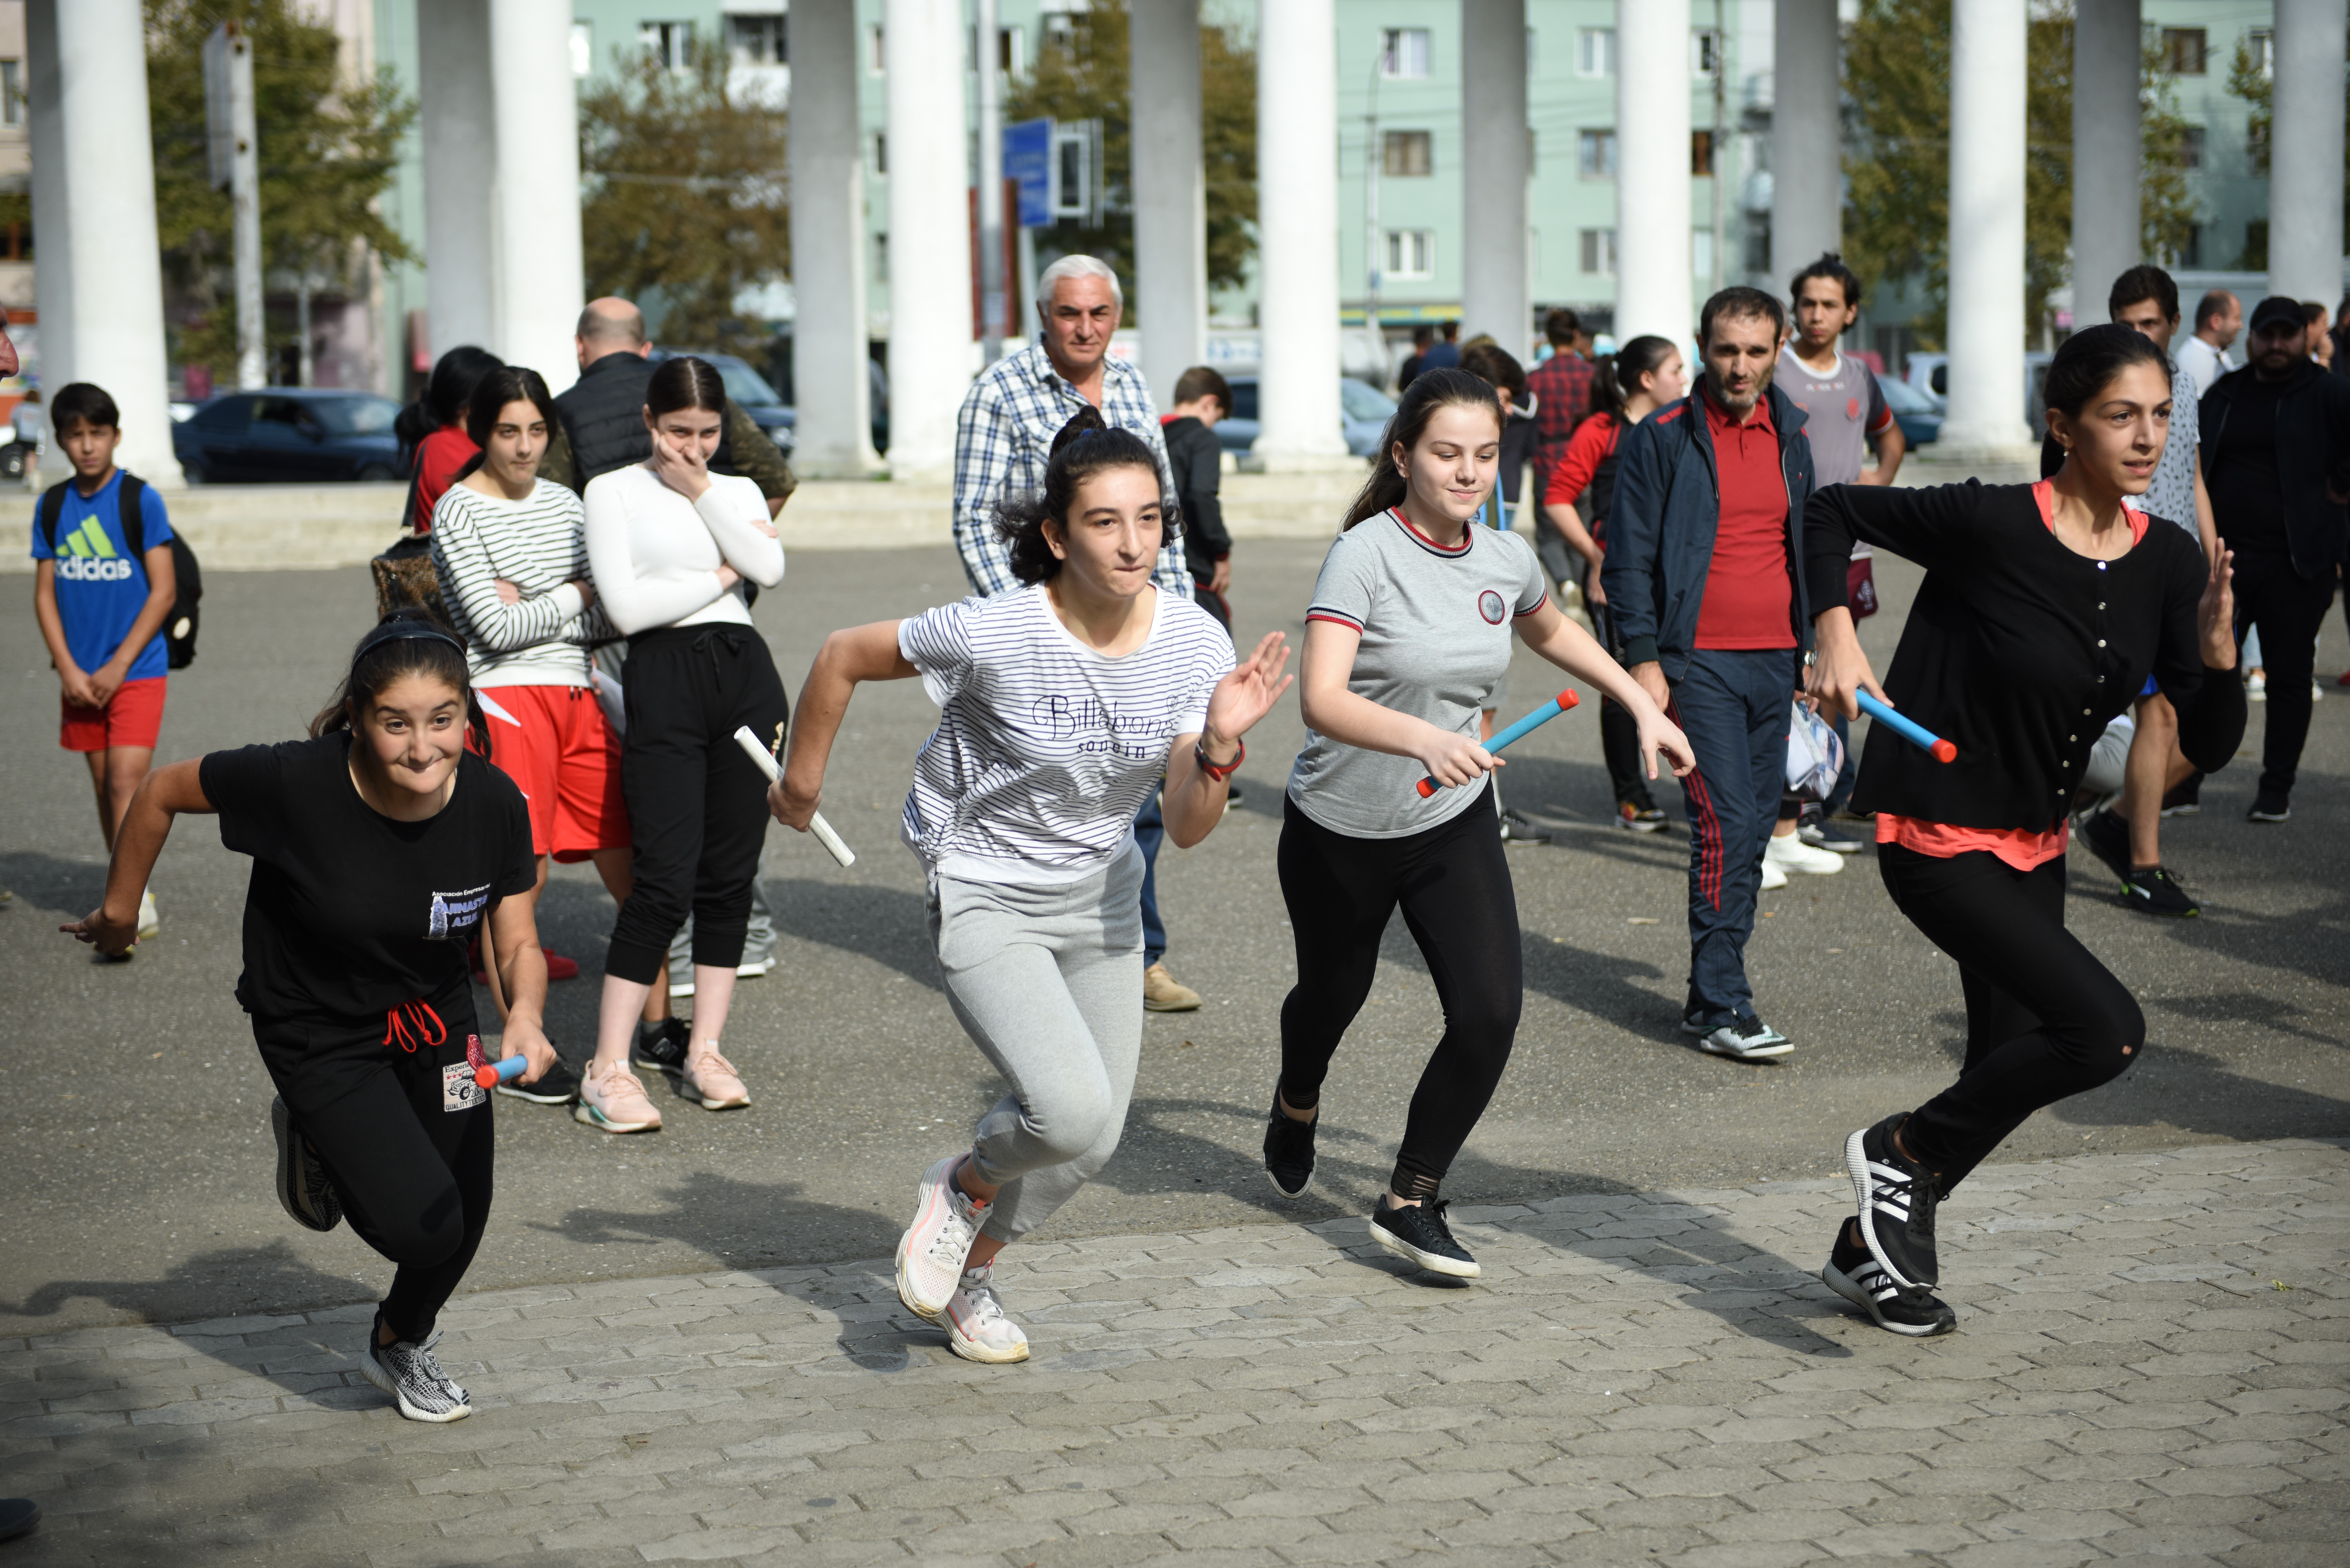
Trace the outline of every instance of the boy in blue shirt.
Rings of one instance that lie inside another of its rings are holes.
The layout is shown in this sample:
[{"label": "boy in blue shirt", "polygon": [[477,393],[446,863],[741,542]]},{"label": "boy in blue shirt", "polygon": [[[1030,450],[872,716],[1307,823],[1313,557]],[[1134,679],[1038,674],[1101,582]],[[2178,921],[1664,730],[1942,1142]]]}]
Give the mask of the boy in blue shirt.
[{"label": "boy in blue shirt", "polygon": [[[74,382],[47,400],[54,440],[73,466],[74,477],[43,497],[32,532],[36,618],[61,681],[61,746],[87,756],[104,839],[110,854],[122,813],[151,767],[165,700],[167,648],[161,630],[177,597],[171,528],[161,499],[151,486],[137,483],[136,546],[120,514],[127,476],[113,462],[121,437],[118,407],[108,392],[92,384]],[[160,927],[152,895],[142,892],[137,935],[151,937]]]}]

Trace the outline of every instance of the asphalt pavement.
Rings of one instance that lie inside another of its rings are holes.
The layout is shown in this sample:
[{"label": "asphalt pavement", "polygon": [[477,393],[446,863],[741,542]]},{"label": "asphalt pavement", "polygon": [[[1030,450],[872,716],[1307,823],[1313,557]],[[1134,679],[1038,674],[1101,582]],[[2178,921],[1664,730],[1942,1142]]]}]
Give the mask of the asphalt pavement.
[{"label": "asphalt pavement", "polygon": [[[182,822],[152,880],[164,927],[129,966],[101,966],[54,928],[98,901],[104,867],[83,764],[55,747],[57,697],[24,584],[0,606],[0,632],[18,670],[0,720],[19,742],[0,757],[0,880],[16,897],[0,916],[0,1094],[13,1190],[0,1218],[0,1334],[341,1305],[380,1292],[388,1268],[345,1228],[320,1237],[295,1228],[270,1196],[269,1085],[233,996],[245,867],[203,820]],[[1839,1140],[1852,1127],[1929,1097],[1952,1073],[1963,1032],[1957,975],[1891,909],[1866,850],[1839,873],[1769,894],[1749,957],[1762,1014],[1798,1044],[1779,1064],[1739,1065],[1696,1054],[1675,1029],[1686,968],[1681,800],[1663,788],[1674,828],[1652,839],[1614,830],[1592,702],[1523,741],[1504,776],[1507,803],[1555,829],[1556,844],[1512,849],[1523,930],[1527,1001],[1513,1066],[1446,1190],[1479,1205],[1837,1176]],[[894,839],[910,764],[935,714],[916,681],[862,691],[837,748],[825,810],[861,857],[842,871],[809,839],[775,829],[764,872],[784,933],[774,974],[742,985],[726,1045],[755,1104],[721,1116],[677,1100],[660,1135],[624,1138],[589,1132],[563,1111],[499,1100],[499,1199],[469,1290],[839,1262],[887,1253],[924,1165],[959,1144],[999,1087],[946,1008],[923,937],[917,863]],[[2350,1136],[2350,1059],[2344,1054],[2350,689],[2319,705],[2290,825],[2246,826],[2256,762],[2246,760],[2205,785],[2203,815],[2166,824],[2167,857],[2205,904],[2201,919],[2163,924],[2119,908],[2103,871],[2076,850],[2073,924],[2145,1003],[2151,1048],[2122,1081],[2033,1118],[2004,1151],[2017,1160],[2240,1140]],[[1365,1207],[1389,1167],[1409,1091],[1440,1026],[1429,980],[1400,923],[1326,1090],[1322,1195],[1299,1207],[1276,1202],[1254,1152],[1277,1059],[1276,1014],[1294,970],[1274,863],[1283,777],[1301,735],[1294,696],[1253,736],[1243,803],[1202,846],[1159,860],[1172,971],[1208,999],[1197,1013],[1151,1016],[1127,1141],[1101,1179],[1052,1222],[1045,1239],[1331,1220]],[[161,758],[296,735],[328,696],[372,607],[364,571],[213,574],[197,663],[174,677]],[[950,551],[801,554],[756,613],[791,689],[828,628],[919,610],[963,590]],[[610,903],[587,867],[558,867],[542,909],[543,939],[588,971],[554,990],[550,1033],[575,1062],[588,1054]],[[1266,540],[1240,553],[1234,597],[1242,634],[1301,628],[1319,545]],[[1915,576],[1880,557],[1887,609],[1866,630],[1882,662]],[[1521,650],[1505,719],[1561,683]],[[2332,632],[2320,668],[2350,664]]]}]

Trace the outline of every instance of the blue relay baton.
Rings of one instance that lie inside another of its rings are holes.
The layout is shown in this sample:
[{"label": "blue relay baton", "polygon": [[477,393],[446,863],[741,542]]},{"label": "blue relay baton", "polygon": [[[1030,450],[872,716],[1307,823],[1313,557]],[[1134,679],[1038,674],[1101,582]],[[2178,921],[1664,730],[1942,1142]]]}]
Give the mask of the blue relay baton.
[{"label": "blue relay baton", "polygon": [[1958,751],[1954,743],[1935,734],[1863,690],[1856,693],[1859,711],[1876,722],[1885,723],[1901,736],[1929,753],[1939,762],[1948,763],[1955,759]]},{"label": "blue relay baton", "polygon": [[[1483,744],[1489,753],[1499,752],[1545,722],[1576,705],[1579,700],[1573,691],[1565,691],[1501,731]],[[1441,786],[1433,777],[1424,777],[1416,787],[1422,799],[1429,798]]]}]

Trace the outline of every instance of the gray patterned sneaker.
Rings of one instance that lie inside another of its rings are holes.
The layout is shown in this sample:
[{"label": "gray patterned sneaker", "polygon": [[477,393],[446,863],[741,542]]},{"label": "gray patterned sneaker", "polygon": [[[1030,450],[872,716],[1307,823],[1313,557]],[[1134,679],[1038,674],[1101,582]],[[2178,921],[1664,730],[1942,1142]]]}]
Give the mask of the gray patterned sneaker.
[{"label": "gray patterned sneaker", "polygon": [[306,1228],[319,1232],[333,1231],[343,1217],[339,1201],[323,1164],[293,1123],[290,1109],[280,1096],[272,1101],[270,1118],[277,1153],[275,1185],[279,1202],[292,1219]]},{"label": "gray patterned sneaker", "polygon": [[392,1397],[401,1416],[414,1421],[444,1424],[463,1418],[472,1413],[468,1393],[446,1376],[426,1345],[400,1339],[386,1345],[378,1340],[377,1319],[369,1328],[367,1351],[360,1368],[370,1383]]}]

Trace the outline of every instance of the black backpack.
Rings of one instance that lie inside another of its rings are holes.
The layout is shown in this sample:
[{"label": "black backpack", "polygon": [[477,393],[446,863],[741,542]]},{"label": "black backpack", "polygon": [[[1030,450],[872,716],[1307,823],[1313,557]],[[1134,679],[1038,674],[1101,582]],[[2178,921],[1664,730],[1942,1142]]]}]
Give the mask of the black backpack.
[{"label": "black backpack", "polygon": [[[200,602],[203,591],[200,566],[192,549],[176,531],[169,543],[174,563],[176,600],[163,628],[169,669],[184,669],[192,662],[200,620]],[[132,557],[139,562],[143,575],[143,482],[124,470],[118,497],[119,519]],[[37,512],[43,544],[54,556],[57,547],[57,535],[64,506],[68,480],[45,491]]]}]

